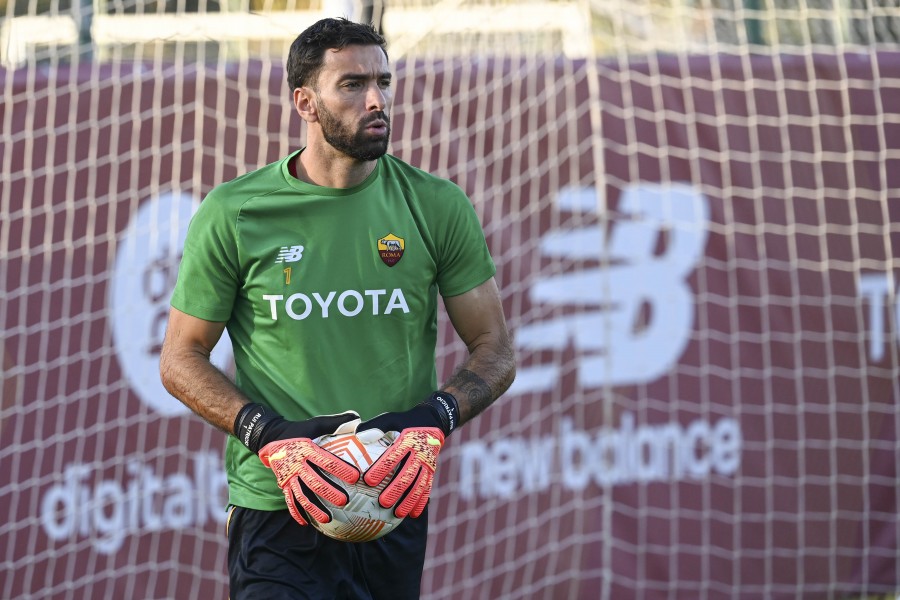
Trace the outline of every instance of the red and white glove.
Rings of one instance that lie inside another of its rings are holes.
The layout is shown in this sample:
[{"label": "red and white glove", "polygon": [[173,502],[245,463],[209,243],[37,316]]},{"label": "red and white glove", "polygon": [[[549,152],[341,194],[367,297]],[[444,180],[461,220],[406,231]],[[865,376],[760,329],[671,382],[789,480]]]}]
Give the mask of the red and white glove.
[{"label": "red and white glove", "polygon": [[419,517],[427,505],[437,465],[437,458],[447,435],[451,433],[458,423],[458,404],[453,396],[445,392],[435,392],[431,397],[408,411],[381,414],[359,425],[358,430],[378,429],[384,432],[397,431],[399,436],[374,464],[367,469],[363,477],[366,484],[376,487],[399,466],[398,470],[379,496],[379,504],[385,508],[394,507],[394,514],[398,517]]},{"label": "red and white glove", "polygon": [[350,484],[356,483],[360,476],[359,469],[314,443],[313,439],[325,435],[338,433],[347,428],[352,432],[359,419],[359,414],[351,411],[335,415],[319,416],[305,421],[289,421],[260,405],[251,403],[242,408],[236,419],[234,428],[235,434],[249,449],[257,453],[264,464],[273,470],[279,486],[283,491],[289,512],[300,525],[307,525],[310,519],[323,523],[331,522],[332,516],[320,498],[339,506],[345,506],[349,499],[345,491],[327,480],[326,474]]}]

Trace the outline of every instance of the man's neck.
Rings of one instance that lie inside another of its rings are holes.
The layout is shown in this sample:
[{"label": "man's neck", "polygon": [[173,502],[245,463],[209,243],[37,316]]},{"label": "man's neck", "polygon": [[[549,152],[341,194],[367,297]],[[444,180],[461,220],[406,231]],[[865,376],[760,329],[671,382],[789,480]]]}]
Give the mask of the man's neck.
[{"label": "man's neck", "polygon": [[340,189],[350,188],[360,184],[371,174],[377,164],[377,160],[367,161],[359,161],[337,153],[318,150],[309,146],[295,157],[294,170],[298,179],[307,183],[324,187]]}]

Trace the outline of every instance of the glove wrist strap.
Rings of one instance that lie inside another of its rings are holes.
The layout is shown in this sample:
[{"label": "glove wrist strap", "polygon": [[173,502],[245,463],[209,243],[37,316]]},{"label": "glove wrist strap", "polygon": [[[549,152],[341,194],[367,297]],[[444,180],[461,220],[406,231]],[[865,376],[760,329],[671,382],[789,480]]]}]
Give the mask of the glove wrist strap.
[{"label": "glove wrist strap", "polygon": [[237,414],[233,428],[235,436],[248,448],[257,454],[262,447],[262,435],[266,425],[274,420],[282,418],[280,416],[271,412],[265,407],[256,403],[247,403]]},{"label": "glove wrist strap", "polygon": [[436,391],[427,399],[422,403],[432,408],[436,412],[441,423],[441,428],[445,436],[449,436],[452,431],[459,425],[459,406],[455,397],[447,392],[443,391]]}]

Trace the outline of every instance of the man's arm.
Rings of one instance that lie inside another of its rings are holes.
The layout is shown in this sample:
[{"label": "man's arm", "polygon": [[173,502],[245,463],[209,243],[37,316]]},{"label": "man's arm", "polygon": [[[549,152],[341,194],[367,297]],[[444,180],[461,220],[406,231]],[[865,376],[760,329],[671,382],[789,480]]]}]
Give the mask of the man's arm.
[{"label": "man's arm", "polygon": [[250,400],[232,383],[230,379],[210,362],[210,354],[225,329],[225,323],[205,321],[171,307],[167,329],[160,357],[160,374],[162,382],[166,389],[195,413],[217,428],[229,434],[234,433],[234,425],[237,414]]},{"label": "man's arm", "polygon": [[172,308],[160,358],[160,378],[168,391],[209,423],[228,434],[234,435],[252,451],[258,454],[264,465],[273,470],[278,484],[284,492],[287,507],[294,520],[305,526],[311,518],[323,523],[331,521],[331,514],[318,497],[342,507],[349,501],[346,492],[321,476],[313,466],[348,483],[355,483],[360,475],[357,468],[314,444],[311,439],[334,432],[344,423],[358,418],[359,414],[350,411],[337,415],[322,416],[299,422],[288,421],[246,397],[209,359],[211,352],[224,330],[224,323],[205,321]]},{"label": "man's arm", "polygon": [[395,516],[419,517],[423,512],[429,498],[439,452],[447,435],[482,412],[510,386],[515,376],[515,357],[494,278],[461,295],[444,298],[444,303],[453,326],[468,348],[469,356],[459,370],[447,381],[442,389],[409,410],[399,413],[383,413],[361,424],[360,430],[375,428],[384,431],[398,431],[401,435],[364,474],[364,481],[371,486],[378,486],[390,475],[391,479],[379,496],[381,507],[394,507]]},{"label": "man's arm", "polygon": [[448,379],[442,389],[455,397],[459,405],[459,425],[469,421],[484,410],[509,388],[515,377],[515,356],[505,319],[497,283],[492,278],[479,286],[461,295],[444,298],[445,307],[455,330],[467,347],[469,356],[453,376]]}]

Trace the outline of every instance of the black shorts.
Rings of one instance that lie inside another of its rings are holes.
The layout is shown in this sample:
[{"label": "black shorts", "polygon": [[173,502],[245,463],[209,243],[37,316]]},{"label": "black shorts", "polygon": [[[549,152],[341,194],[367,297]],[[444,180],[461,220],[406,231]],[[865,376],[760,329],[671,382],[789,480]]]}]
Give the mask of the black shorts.
[{"label": "black shorts", "polygon": [[377,540],[363,543],[340,542],[323,535],[310,526],[299,526],[286,510],[266,512],[234,506],[229,515],[227,530],[229,544],[228,559],[231,600],[381,600],[403,600],[419,598],[427,535],[427,510],[418,518],[407,518],[392,532]]}]

